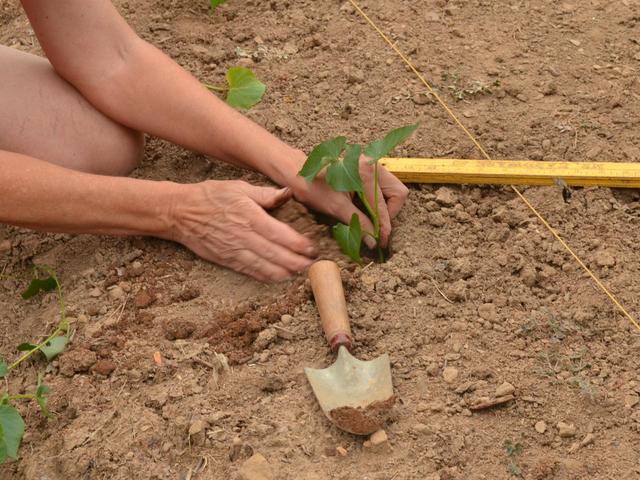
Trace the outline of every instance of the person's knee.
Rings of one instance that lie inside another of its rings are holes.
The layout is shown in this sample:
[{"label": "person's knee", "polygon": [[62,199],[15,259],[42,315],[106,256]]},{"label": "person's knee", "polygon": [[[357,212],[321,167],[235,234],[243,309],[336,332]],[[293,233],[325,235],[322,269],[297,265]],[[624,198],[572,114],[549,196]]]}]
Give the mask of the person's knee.
[{"label": "person's knee", "polygon": [[145,146],[144,135],[141,133],[121,126],[115,134],[107,142],[108,145],[103,147],[102,152],[96,152],[96,155],[88,165],[91,165],[89,173],[114,176],[127,176],[136,168],[137,168],[143,159]]}]

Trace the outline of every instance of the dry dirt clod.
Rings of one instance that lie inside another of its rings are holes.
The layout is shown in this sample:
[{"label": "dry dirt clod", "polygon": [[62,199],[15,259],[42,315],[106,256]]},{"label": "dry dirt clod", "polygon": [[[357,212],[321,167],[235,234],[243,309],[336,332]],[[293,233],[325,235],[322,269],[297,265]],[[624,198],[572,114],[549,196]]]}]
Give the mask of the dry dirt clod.
[{"label": "dry dirt clod", "polygon": [[446,367],[443,371],[443,378],[445,382],[450,384],[454,382],[455,382],[459,375],[459,371],[457,368],[453,367]]},{"label": "dry dirt clod", "polygon": [[440,187],[436,192],[436,201],[441,205],[446,207],[450,207],[454,206],[457,202],[457,198],[453,191],[449,188],[445,187]]},{"label": "dry dirt clod", "polygon": [[564,422],[560,421],[557,425],[558,433],[560,437],[565,438],[570,438],[575,436],[576,434],[576,427],[572,424],[568,424]]},{"label": "dry dirt clod", "polygon": [[544,434],[546,431],[547,427],[546,422],[542,421],[537,421],[534,427],[537,433],[538,432],[540,434]]},{"label": "dry dirt clod", "polygon": [[273,328],[266,328],[259,333],[256,339],[253,344],[256,351],[261,351],[269,347],[273,343],[277,340],[278,336],[277,329]]},{"label": "dry dirt clod", "polygon": [[86,372],[97,362],[97,356],[95,352],[82,348],[77,348],[67,352],[61,356],[59,361],[60,369],[60,373],[65,376],[72,376],[76,373],[81,373]]},{"label": "dry dirt clod", "polygon": [[134,305],[138,308],[146,308],[153,304],[156,301],[156,297],[146,290],[142,290],[137,293],[134,299]]},{"label": "dry dirt clod", "polygon": [[625,408],[630,409],[637,405],[640,401],[640,397],[638,394],[634,393],[630,393],[630,394],[625,395],[624,402]]},{"label": "dry dirt clod", "polygon": [[113,361],[104,359],[96,362],[92,369],[94,373],[104,376],[108,376],[116,369],[116,365]]},{"label": "dry dirt clod", "polygon": [[239,478],[242,480],[271,480],[275,477],[272,468],[264,456],[259,453],[256,453],[243,463],[239,470]]}]

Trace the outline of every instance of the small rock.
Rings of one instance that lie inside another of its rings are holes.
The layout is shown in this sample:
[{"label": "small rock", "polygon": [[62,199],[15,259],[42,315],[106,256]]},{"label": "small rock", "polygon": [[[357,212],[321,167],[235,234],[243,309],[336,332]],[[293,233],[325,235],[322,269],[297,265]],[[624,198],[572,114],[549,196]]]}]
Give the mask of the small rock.
[{"label": "small rock", "polygon": [[537,279],[537,274],[536,270],[533,266],[529,265],[525,265],[520,272],[520,277],[522,281],[526,286],[531,287],[535,286]]},{"label": "small rock", "polygon": [[626,394],[624,400],[625,408],[630,409],[637,405],[640,401],[640,397],[635,393]]},{"label": "small rock", "polygon": [[547,139],[543,139],[542,144],[541,143],[543,150],[548,150],[552,145],[552,144],[551,140]]},{"label": "small rock", "polygon": [[425,424],[421,423],[416,423],[411,427],[411,431],[412,431],[418,434],[423,435],[431,433],[432,429],[432,428]]},{"label": "small rock", "polygon": [[109,295],[112,299],[117,300],[121,299],[125,296],[125,292],[120,286],[116,286],[108,290]]},{"label": "small rock", "polygon": [[570,438],[575,436],[576,434],[576,427],[572,424],[568,424],[564,422],[560,421],[562,422],[558,422],[557,426],[558,432],[560,437],[565,438]]},{"label": "small rock", "polygon": [[275,477],[271,467],[264,456],[259,453],[256,453],[243,463],[238,472],[240,480],[271,480]]},{"label": "small rock", "polygon": [[575,46],[578,47],[582,44],[581,43],[579,40],[571,39],[568,41]]},{"label": "small rock", "polygon": [[262,351],[268,347],[277,340],[278,336],[277,330],[274,328],[268,328],[261,331],[258,335],[256,339],[253,344],[254,348],[258,351]]},{"label": "small rock", "polygon": [[96,362],[92,369],[94,373],[105,376],[109,376],[116,368],[116,365],[112,360],[103,359]]},{"label": "small rock", "polygon": [[588,433],[585,437],[580,443],[581,448],[582,447],[587,446],[593,443],[595,439],[595,435],[592,433]]},{"label": "small rock", "polygon": [[515,393],[515,387],[511,384],[507,382],[505,382],[496,388],[495,395],[496,397],[500,397],[513,394]]},{"label": "small rock", "polygon": [[94,298],[97,298],[101,296],[102,295],[102,291],[97,287],[96,287],[91,290],[90,289],[89,296],[90,296]]},{"label": "small rock", "polygon": [[602,152],[602,147],[598,146],[594,146],[593,148],[589,149],[586,153],[586,159],[589,160],[598,160]]},{"label": "small rock", "polygon": [[188,338],[192,335],[196,328],[196,324],[191,321],[183,318],[173,318],[165,321],[163,326],[164,328],[165,337],[169,340],[184,339]]},{"label": "small rock", "polygon": [[206,427],[207,426],[205,421],[201,419],[196,419],[190,424],[188,434],[189,432],[189,436],[194,436],[204,431]]},{"label": "small rock", "polygon": [[364,448],[381,449],[388,446],[388,437],[385,431],[381,429],[375,432],[370,436],[368,440],[363,443]]},{"label": "small rock", "polygon": [[459,372],[457,368],[453,367],[446,367],[443,371],[443,378],[446,383],[452,383],[458,378],[459,374]]},{"label": "small rock", "polygon": [[535,425],[534,427],[537,433],[538,432],[540,434],[544,434],[546,431],[547,427],[546,422],[542,421],[538,421]]},{"label": "small rock", "polygon": [[8,240],[4,240],[0,241],[0,254],[7,253],[11,251],[12,245],[11,241],[7,239]]},{"label": "small rock", "polygon": [[463,280],[459,280],[452,284],[447,290],[447,297],[453,301],[462,301],[466,300],[467,296],[467,283]]},{"label": "small rock", "polygon": [[457,203],[457,198],[453,191],[449,188],[445,187],[440,187],[436,192],[436,201],[440,204],[447,207],[451,207]]},{"label": "small rock", "polygon": [[427,92],[416,92],[412,97],[412,101],[417,105],[422,105],[431,104],[433,103],[433,99],[431,95]]},{"label": "small rock", "polygon": [[337,454],[342,457],[346,457],[348,453],[347,449],[341,446],[339,446],[335,448]]}]

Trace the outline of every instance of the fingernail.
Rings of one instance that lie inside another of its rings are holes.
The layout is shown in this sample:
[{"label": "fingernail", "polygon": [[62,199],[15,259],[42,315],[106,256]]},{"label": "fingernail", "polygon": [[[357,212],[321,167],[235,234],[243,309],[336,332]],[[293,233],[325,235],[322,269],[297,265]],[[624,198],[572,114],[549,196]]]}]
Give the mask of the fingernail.
[{"label": "fingernail", "polygon": [[312,246],[305,248],[305,250],[304,251],[306,255],[310,257],[314,257],[318,255],[317,249],[313,246]]},{"label": "fingernail", "polygon": [[370,249],[374,249],[376,245],[376,243],[374,239],[370,237],[365,237],[364,241],[368,248]]}]

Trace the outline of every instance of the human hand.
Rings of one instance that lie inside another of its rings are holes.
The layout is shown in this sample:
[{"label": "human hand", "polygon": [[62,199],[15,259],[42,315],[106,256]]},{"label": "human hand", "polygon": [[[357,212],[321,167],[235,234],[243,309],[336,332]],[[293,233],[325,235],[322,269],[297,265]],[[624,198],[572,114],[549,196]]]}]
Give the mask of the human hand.
[{"label": "human hand", "polygon": [[[355,206],[351,194],[336,192],[324,181],[324,171],[317,176],[313,182],[309,183],[296,173],[296,177],[291,179],[289,183],[297,200],[317,210],[328,214],[346,224],[350,223],[351,218],[354,213],[358,214],[363,231],[373,232],[373,226],[369,217]],[[398,214],[405,202],[409,192],[408,188],[386,169],[379,165],[378,170],[379,177],[377,197],[380,220],[380,246],[384,248],[388,245],[391,232],[391,220]],[[373,187],[374,167],[367,163],[368,158],[363,155],[360,159],[360,175],[365,188],[365,193],[370,204],[374,206],[375,197]],[[363,239],[369,248],[375,248],[375,240],[367,234]]]},{"label": "human hand", "polygon": [[312,262],[315,251],[311,241],[287,225],[271,217],[265,210],[278,207],[290,199],[293,194],[289,188],[279,189],[254,186],[242,181],[207,181],[202,183],[180,186],[178,194],[174,197],[171,216],[173,227],[167,237],[184,245],[202,258],[251,276],[261,281],[280,281],[306,269]]}]

